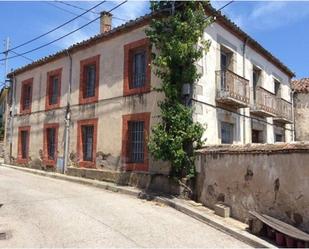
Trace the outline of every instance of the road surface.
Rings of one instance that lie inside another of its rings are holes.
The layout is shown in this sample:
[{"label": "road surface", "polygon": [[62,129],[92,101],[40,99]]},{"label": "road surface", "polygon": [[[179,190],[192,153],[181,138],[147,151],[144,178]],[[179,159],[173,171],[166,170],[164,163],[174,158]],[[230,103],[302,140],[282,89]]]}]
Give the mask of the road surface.
[{"label": "road surface", "polygon": [[0,209],[0,235],[4,230],[10,238],[0,241],[0,247],[127,247],[250,247],[234,238],[171,208],[125,195],[78,184],[22,172],[0,166],[0,201],[3,205]]}]

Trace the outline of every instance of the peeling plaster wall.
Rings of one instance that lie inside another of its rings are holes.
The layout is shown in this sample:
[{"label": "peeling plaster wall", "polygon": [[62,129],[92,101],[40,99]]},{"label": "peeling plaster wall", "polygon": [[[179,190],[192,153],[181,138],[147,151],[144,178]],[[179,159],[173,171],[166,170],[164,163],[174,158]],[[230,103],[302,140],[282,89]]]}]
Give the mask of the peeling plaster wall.
[{"label": "peeling plaster wall", "polygon": [[270,215],[309,232],[309,197],[308,193],[309,185],[309,153],[297,153],[299,152],[287,153],[278,152],[270,153],[221,153],[212,152],[211,154],[205,153],[198,153],[197,168],[198,173],[196,189],[198,201],[211,208],[218,202],[222,202],[231,207],[231,216],[244,222],[248,222],[248,211],[252,210]]}]

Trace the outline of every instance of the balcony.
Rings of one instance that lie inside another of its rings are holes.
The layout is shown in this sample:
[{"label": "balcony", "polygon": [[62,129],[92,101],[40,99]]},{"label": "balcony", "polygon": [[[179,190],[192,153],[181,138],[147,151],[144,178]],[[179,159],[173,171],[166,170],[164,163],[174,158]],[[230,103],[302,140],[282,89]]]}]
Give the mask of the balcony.
[{"label": "balcony", "polygon": [[242,77],[229,70],[221,70],[216,72],[216,102],[224,104],[234,107],[239,108],[249,107],[249,98],[250,100],[249,93],[250,95],[249,88],[249,81]]},{"label": "balcony", "polygon": [[273,94],[261,87],[258,87],[255,91],[254,103],[251,108],[250,110],[251,114],[264,117],[274,117],[277,115],[278,109],[277,110],[278,101],[277,97]]},{"label": "balcony", "polygon": [[292,104],[289,102],[283,99],[279,98],[278,100],[277,98],[277,115],[278,116],[274,117],[274,121],[280,123],[293,123],[292,112]]}]

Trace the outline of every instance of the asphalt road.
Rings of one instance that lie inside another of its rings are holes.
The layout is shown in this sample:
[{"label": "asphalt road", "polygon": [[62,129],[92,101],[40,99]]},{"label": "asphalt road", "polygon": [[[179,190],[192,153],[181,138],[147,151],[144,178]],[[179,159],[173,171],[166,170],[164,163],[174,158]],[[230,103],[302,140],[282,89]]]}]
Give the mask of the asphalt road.
[{"label": "asphalt road", "polygon": [[238,240],[179,212],[171,208],[121,194],[106,191],[83,185],[30,174],[0,166],[0,201],[3,205],[0,209],[0,235],[4,230],[10,238],[0,241],[0,247],[183,247],[250,247]]}]

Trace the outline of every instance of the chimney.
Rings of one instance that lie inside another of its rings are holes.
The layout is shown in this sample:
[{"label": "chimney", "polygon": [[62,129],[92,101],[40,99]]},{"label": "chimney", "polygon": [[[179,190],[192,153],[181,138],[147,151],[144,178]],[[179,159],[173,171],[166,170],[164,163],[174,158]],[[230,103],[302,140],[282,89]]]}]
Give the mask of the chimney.
[{"label": "chimney", "polygon": [[112,22],[112,14],[108,12],[104,11],[100,13],[100,32],[101,34],[107,32],[109,32],[111,30]]}]

